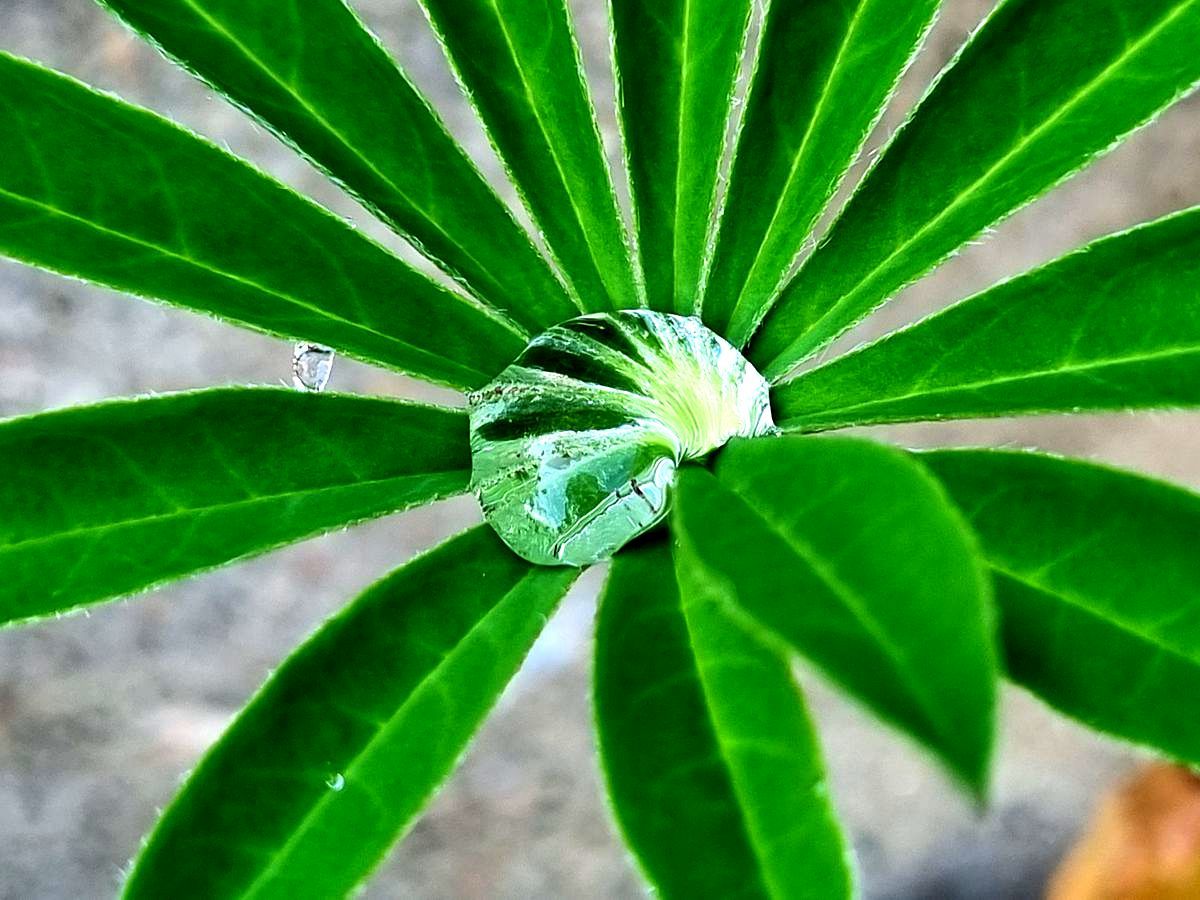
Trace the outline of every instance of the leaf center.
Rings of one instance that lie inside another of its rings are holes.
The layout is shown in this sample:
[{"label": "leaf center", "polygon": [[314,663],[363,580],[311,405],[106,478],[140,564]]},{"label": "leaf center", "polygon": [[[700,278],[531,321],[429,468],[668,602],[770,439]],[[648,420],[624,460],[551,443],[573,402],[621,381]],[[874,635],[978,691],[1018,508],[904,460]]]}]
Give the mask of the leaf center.
[{"label": "leaf center", "polygon": [[667,512],[677,466],[713,451],[735,436],[756,436],[773,429],[768,384],[734,347],[704,326],[698,319],[643,310],[590,314],[555,326],[534,339],[514,362],[487,386],[469,396],[473,468],[472,485],[488,522],[512,550],[528,561],[548,565],[586,565],[606,558],[660,521]]}]

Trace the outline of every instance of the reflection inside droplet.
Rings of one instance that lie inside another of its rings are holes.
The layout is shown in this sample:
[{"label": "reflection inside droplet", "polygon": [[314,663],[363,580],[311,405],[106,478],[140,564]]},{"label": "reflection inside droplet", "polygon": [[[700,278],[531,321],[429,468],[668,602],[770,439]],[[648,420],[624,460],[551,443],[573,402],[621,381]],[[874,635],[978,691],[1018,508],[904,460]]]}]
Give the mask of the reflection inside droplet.
[{"label": "reflection inside droplet", "polygon": [[685,461],[703,456],[735,436],[759,435],[773,428],[767,383],[738,351],[695,319],[643,310],[588,315],[556,326],[533,340],[517,360],[487,386],[469,397],[474,488],[489,524],[519,556],[539,564],[585,565],[606,558],[667,514],[676,468]]},{"label": "reflection inside droplet", "polygon": [[326,786],[335,792],[340,792],[345,786],[345,777],[340,773],[335,773],[326,780]]}]

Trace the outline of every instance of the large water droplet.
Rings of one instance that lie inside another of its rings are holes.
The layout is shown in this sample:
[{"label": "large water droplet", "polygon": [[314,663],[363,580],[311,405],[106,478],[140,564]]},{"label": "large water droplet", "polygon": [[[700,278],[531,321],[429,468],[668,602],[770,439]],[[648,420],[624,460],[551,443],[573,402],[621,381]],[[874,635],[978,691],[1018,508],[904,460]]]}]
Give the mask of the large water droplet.
[{"label": "large water droplet", "polygon": [[313,392],[323,391],[330,379],[335,353],[332,349],[319,344],[300,342],[294,345],[292,361],[292,377],[293,385],[296,389]]},{"label": "large water droplet", "polygon": [[334,792],[339,792],[343,790],[345,786],[345,777],[340,773],[335,773],[326,780],[326,786]]},{"label": "large water droplet", "polygon": [[676,469],[684,461],[705,455],[735,436],[757,436],[773,428],[767,383],[734,347],[706,328],[698,319],[642,310],[587,315],[554,327],[533,340],[518,358],[490,384],[469,397],[473,467],[472,484],[488,522],[517,555],[539,564],[585,565],[604,559],[666,516]]}]

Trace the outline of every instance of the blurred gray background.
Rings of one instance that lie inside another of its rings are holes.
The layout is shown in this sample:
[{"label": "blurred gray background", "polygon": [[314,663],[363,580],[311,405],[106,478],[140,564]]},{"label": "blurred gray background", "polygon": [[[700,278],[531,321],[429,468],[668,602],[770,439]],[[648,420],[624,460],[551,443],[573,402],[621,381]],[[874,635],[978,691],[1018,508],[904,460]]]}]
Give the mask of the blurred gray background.
[{"label": "blurred gray background", "polygon": [[[420,550],[476,520],[473,501],[459,500],[308,543],[134,600],[96,608],[88,616],[0,633],[0,898],[101,898],[112,894],[131,855],[186,771],[286,652],[354,593]],[[366,891],[369,898],[634,898],[646,895],[614,833],[598,785],[588,697],[591,616],[600,573],[594,573],[568,599],[451,782]],[[1083,732],[1017,691],[1006,693],[994,803],[978,814],[918,752],[810,678],[837,800],[857,847],[866,896],[873,898],[1033,898],[1103,791],[1137,764],[1136,752]],[[0,261],[0,417],[116,396],[233,383],[278,383],[287,378],[291,349],[283,343]],[[1200,201],[1200,101],[1184,102],[1086,173],[1017,215],[893,304],[869,329],[889,328],[1101,235]],[[280,143],[132,37],[88,0],[0,0],[0,47],[47,63],[184,122],[344,214],[365,222],[365,214]],[[1200,417],[1164,414],[1000,421],[895,429],[882,436],[911,445],[966,443],[1033,446],[1117,463],[1200,487]],[[501,171],[455,85],[414,0],[356,0],[361,13],[425,89],[491,177]],[[946,0],[944,13],[872,144],[877,146],[992,4],[989,0]],[[609,150],[616,152],[604,0],[573,0]],[[339,360],[332,388],[455,401],[380,371]]]}]

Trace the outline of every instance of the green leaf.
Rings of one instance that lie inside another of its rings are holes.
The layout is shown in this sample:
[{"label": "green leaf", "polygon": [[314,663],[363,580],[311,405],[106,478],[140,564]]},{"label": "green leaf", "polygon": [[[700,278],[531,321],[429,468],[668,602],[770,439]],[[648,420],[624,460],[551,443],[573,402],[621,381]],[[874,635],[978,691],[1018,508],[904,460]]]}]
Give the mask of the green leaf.
[{"label": "green leaf", "polygon": [[596,626],[595,701],[600,752],[614,811],[627,839],[658,893],[665,898],[740,897],[828,899],[851,895],[846,850],[829,800],[817,741],[788,662],[745,626],[704,572],[682,557],[676,562],[681,581],[677,587],[669,545],[661,536],[623,551],[614,560]]},{"label": "green leaf", "polygon": [[1200,0],[1009,0],[998,7],[893,140],[811,258],[787,288],[752,344],[751,359],[769,378],[777,379],[885,300],[984,230],[1105,152],[1200,81]]},{"label": "green leaf", "polygon": [[968,516],[995,576],[1009,676],[1053,706],[1095,728],[1156,748],[1192,763],[1200,763],[1200,720],[1195,709],[1200,687],[1200,559],[1195,545],[1200,529],[1200,496],[1175,486],[1100,466],[1025,452],[978,450],[955,450],[918,454]]},{"label": "green leaf", "polygon": [[690,315],[698,309],[699,291],[713,220],[719,167],[724,150],[735,82],[744,50],[752,3],[748,0],[610,0],[614,32],[614,64],[642,266],[650,307]]},{"label": "green leaf", "polygon": [[218,389],[70,409],[0,422],[0,509],[0,624],[38,617],[139,590],[345,525],[465,491],[470,471],[466,417],[461,412],[382,400],[271,389]]},{"label": "green leaf", "polygon": [[0,252],[21,261],[202,312],[279,336],[310,340],[455,387],[478,387],[506,365],[524,344],[518,333],[476,306],[438,286],[334,216],[233,157],[167,121],[30,62],[0,53],[0,114],[6,150],[0,172]]},{"label": "green leaf", "polygon": [[673,521],[685,558],[707,571],[729,600],[884,718],[929,747],[977,795],[984,793],[993,740],[997,671],[990,592],[985,570],[966,525],[937,483],[920,465],[893,448],[855,439],[785,437],[732,443],[717,459],[715,475],[695,468],[681,473]]},{"label": "green leaf", "polygon": [[121,18],[278,133],[359,197],[367,206],[486,301],[535,333],[578,312],[530,241],[409,80],[341,0],[99,0]]},{"label": "green leaf", "polygon": [[532,567],[512,555],[486,527],[477,527],[421,557],[374,585],[325,625],[283,664],[197,768],[150,838],[125,887],[125,898],[204,897],[210,900],[346,896],[375,867],[444,781],[578,571]]},{"label": "green leaf", "polygon": [[772,0],[768,7],[759,57],[749,92],[745,119],[737,142],[726,205],[702,305],[705,322],[736,345],[743,345],[780,288],[816,221],[859,152],[931,22],[938,6],[937,0]]},{"label": "green leaf", "polygon": [[1200,406],[1200,207],[1097,242],[1072,255],[980,294],[924,321],[777,387],[772,396],[781,427],[820,430],[850,425],[1036,413]]},{"label": "green leaf", "polygon": [[626,236],[580,62],[579,52],[564,0],[421,0],[468,94],[535,222],[586,310],[592,311],[639,306]]}]

